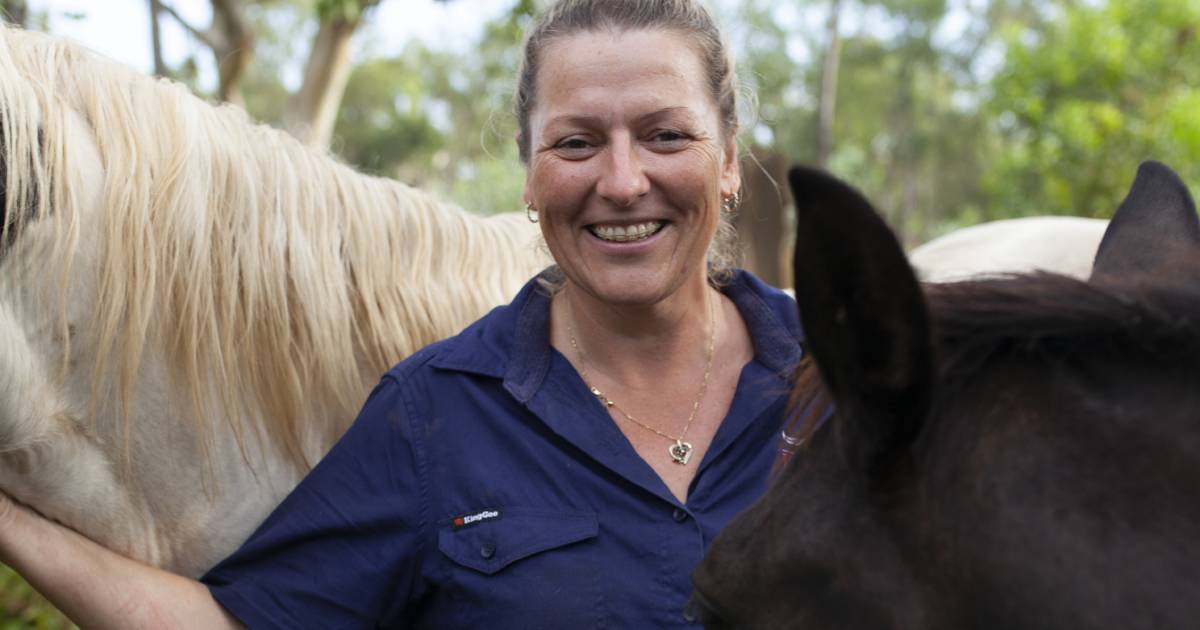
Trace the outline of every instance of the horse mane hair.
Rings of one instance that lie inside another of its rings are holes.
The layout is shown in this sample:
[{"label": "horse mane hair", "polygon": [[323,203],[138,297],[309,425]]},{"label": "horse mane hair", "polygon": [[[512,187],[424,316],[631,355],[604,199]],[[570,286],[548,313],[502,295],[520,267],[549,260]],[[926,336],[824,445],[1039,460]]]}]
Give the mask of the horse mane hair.
[{"label": "horse mane hair", "polygon": [[[1194,285],[1179,284],[1179,275],[1167,274],[1161,279],[1138,277],[1122,281],[1090,282],[1044,271],[922,285],[930,313],[934,346],[944,388],[954,389],[977,374],[990,361],[1001,356],[1060,357],[1069,352],[1075,357],[1146,358],[1200,364],[1200,290]],[[781,447],[788,455],[808,443],[832,400],[810,355],[805,353],[795,372]]]},{"label": "horse mane hair", "polygon": [[[305,448],[316,439],[327,445],[349,424],[373,380],[400,358],[463,327],[493,305],[503,303],[546,260],[531,226],[516,214],[482,219],[398,182],[364,175],[278,130],[252,123],[241,108],[207,104],[179,84],[146,77],[67,41],[0,26],[0,153],[5,169],[4,240],[36,221],[54,224],[50,261],[62,262],[61,295],[65,304],[72,254],[82,238],[98,239],[97,304],[92,323],[95,338],[92,401],[116,399],[127,419],[129,397],[147,351],[157,342],[171,362],[171,377],[190,399],[190,409],[208,441],[217,422],[228,422],[244,445],[236,418],[251,418],[303,468],[316,453]],[[103,191],[79,191],[63,184],[74,166],[68,120],[77,115],[93,135],[105,171]],[[99,234],[79,234],[80,198],[90,192],[101,194]],[[65,312],[59,330],[67,331]]]},{"label": "horse mane hair", "polygon": [[1168,274],[1163,278],[1138,277],[1123,281],[1086,281],[1046,272],[1036,272],[1002,277],[925,285],[925,296],[930,311],[935,345],[944,377],[951,382],[968,378],[990,359],[1001,354],[1054,357],[1069,353],[1075,357],[1184,358],[1192,364],[1200,354],[1200,291],[1193,285],[1180,284],[1180,275]]}]

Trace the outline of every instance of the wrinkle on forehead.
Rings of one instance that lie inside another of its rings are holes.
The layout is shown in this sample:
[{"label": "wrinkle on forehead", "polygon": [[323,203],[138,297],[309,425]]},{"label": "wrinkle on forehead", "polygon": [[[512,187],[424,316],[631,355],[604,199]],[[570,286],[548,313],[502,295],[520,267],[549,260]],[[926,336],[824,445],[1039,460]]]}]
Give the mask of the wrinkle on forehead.
[{"label": "wrinkle on forehead", "polygon": [[[677,107],[687,109],[694,118],[716,117],[716,106],[708,92],[706,74],[699,56],[684,36],[672,31],[651,30],[629,31],[605,31],[580,33],[551,40],[544,49],[542,66],[537,79],[537,98],[530,117],[551,121],[567,114],[546,110],[564,104],[572,110],[579,108],[611,117],[629,111],[639,115],[655,110]],[[704,111],[696,111],[679,103],[685,100],[703,104]],[[563,53],[568,46],[572,54]]]}]

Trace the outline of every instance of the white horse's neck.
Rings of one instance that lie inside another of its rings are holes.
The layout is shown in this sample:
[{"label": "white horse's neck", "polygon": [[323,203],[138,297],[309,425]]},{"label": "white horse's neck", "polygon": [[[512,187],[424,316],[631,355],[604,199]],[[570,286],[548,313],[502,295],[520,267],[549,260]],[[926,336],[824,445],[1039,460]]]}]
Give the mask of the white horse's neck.
[{"label": "white horse's neck", "polygon": [[[535,247],[536,230],[517,216],[481,219],[400,183],[362,175],[270,127],[252,124],[240,109],[208,106],[179,86],[154,81],[65,52],[50,76],[33,78],[60,89],[42,104],[52,119],[56,105],[77,112],[91,129],[107,179],[97,229],[101,243],[97,271],[97,383],[113,377],[117,393],[130,393],[148,340],[161,340],[175,364],[170,374],[193,402],[195,417],[254,417],[295,459],[312,461],[313,431],[319,453],[341,431],[377,374],[419,347],[456,332],[491,307],[510,298],[518,286],[548,261]],[[71,144],[45,127],[50,146]],[[49,172],[48,181],[58,181],[63,173]]]},{"label": "white horse's neck", "polygon": [[[517,215],[477,217],[397,182],[362,175],[274,129],[252,124],[239,109],[205,105],[180,86],[150,80],[52,37],[0,28],[0,117],[8,214],[27,212],[13,246],[3,251],[0,301],[0,368],[23,376],[0,390],[0,454],[0,488],[111,548],[186,572],[202,569],[238,544],[346,427],[381,372],[419,347],[455,333],[514,292],[549,260],[536,245],[536,228]],[[12,200],[37,200],[33,215]]]}]

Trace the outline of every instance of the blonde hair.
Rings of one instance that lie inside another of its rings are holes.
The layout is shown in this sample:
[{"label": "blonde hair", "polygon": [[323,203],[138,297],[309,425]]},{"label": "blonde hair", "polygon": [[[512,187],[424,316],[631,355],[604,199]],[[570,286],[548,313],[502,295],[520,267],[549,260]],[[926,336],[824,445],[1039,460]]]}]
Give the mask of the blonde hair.
[{"label": "blonde hair", "polygon": [[[3,241],[20,240],[22,229],[33,222],[53,222],[52,259],[63,261],[60,293],[65,307],[67,276],[92,271],[98,294],[93,321],[97,358],[92,368],[92,399],[115,397],[124,416],[150,340],[160,340],[172,362],[171,381],[184,390],[205,437],[228,419],[249,417],[300,465],[310,464],[305,448],[314,438],[327,445],[350,423],[368,388],[390,365],[424,345],[453,333],[507,298],[547,260],[535,247],[536,231],[516,213],[489,218],[472,215],[398,182],[365,176],[277,130],[252,123],[240,108],[207,105],[178,84],[147,78],[71,44],[39,34],[0,27],[0,157],[5,168]],[[104,173],[99,231],[98,268],[70,270],[77,244],[82,194],[66,185],[74,165],[67,121],[77,115],[95,139]],[[66,312],[57,326],[67,330]]]}]

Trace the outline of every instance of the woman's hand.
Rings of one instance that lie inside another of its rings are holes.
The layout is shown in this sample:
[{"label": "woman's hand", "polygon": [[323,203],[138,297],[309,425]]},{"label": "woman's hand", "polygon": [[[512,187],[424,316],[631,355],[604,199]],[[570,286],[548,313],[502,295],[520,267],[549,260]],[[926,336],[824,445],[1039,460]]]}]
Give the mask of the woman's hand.
[{"label": "woman's hand", "polygon": [[12,567],[45,597],[78,625],[89,628],[154,628],[240,628],[239,624],[211,596],[207,588],[200,582],[129,559],[103,547],[72,530],[45,518],[0,492],[0,561]]}]

